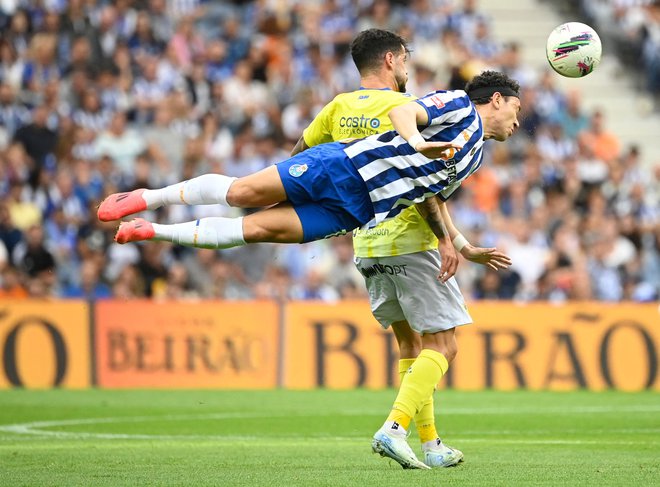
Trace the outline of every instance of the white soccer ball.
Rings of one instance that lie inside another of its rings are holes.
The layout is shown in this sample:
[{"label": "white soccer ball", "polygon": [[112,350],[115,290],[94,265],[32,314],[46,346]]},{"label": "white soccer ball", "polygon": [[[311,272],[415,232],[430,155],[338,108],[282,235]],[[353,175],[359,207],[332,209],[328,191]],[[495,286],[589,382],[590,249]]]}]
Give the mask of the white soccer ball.
[{"label": "white soccer ball", "polygon": [[585,76],[592,72],[600,63],[602,51],[601,41],[596,31],[586,24],[575,22],[568,22],[559,26],[552,31],[548,38],[546,46],[546,53],[549,64],[560,75],[572,78],[576,78]]}]

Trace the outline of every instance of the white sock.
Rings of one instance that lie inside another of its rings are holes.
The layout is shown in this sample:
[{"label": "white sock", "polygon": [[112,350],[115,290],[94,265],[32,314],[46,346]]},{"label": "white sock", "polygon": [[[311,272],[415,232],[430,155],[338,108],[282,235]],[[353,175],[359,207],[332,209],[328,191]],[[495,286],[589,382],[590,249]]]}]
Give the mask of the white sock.
[{"label": "white sock", "polygon": [[436,438],[436,439],[428,441],[429,442],[422,443],[421,448],[422,446],[422,451],[426,452],[427,451],[437,449],[441,442],[440,438]]},{"label": "white sock", "polygon": [[243,234],[243,217],[236,218],[211,217],[189,222],[168,225],[152,224],[155,231],[154,240],[160,240],[172,242],[176,244],[201,248],[222,249],[245,245]]},{"label": "white sock", "polygon": [[406,429],[399,424],[394,422],[395,421],[386,421],[383,426],[382,429],[386,430],[389,434],[406,436],[408,434],[407,433]]},{"label": "white sock", "polygon": [[142,195],[147,204],[147,209],[152,210],[165,205],[178,204],[195,205],[218,204],[229,206],[226,200],[227,194],[231,185],[237,178],[225,176],[220,174],[206,174],[201,176],[156,190],[145,190]]}]

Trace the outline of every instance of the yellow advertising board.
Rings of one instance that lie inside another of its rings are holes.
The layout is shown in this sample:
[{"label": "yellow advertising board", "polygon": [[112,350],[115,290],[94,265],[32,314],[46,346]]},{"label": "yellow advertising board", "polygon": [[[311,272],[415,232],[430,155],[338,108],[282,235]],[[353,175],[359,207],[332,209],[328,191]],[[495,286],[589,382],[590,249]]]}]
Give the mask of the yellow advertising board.
[{"label": "yellow advertising board", "polygon": [[292,302],[287,304],[285,313],[284,376],[283,386],[289,388],[313,388],[317,387],[338,388],[368,387],[379,388],[391,386],[397,383],[396,363],[398,359],[396,342],[392,333],[382,329],[372,316],[368,301],[345,301],[335,304],[326,304],[311,302]]},{"label": "yellow advertising board", "polygon": [[462,389],[480,389],[486,387],[504,390],[518,388],[568,390],[583,388],[594,390],[615,389],[630,391],[648,389],[660,390],[660,375],[658,371],[658,355],[660,351],[660,317],[658,304],[616,303],[582,303],[555,306],[543,303],[522,305],[479,302],[469,308],[476,325],[462,328],[459,334],[459,356],[453,371],[453,386]]},{"label": "yellow advertising board", "polygon": [[16,387],[35,388],[63,387],[68,388],[82,388],[91,386],[92,363],[90,341],[89,310],[88,304],[82,301],[60,302],[24,300],[26,301],[0,301],[0,388]]},{"label": "yellow advertising board", "polygon": [[[457,328],[459,352],[441,386],[462,389],[535,389],[566,390],[579,389],[660,390],[660,375],[658,368],[660,349],[660,316],[657,304],[626,304],[582,303],[557,306],[546,304],[517,305],[507,302],[479,302],[469,307],[475,324]],[[293,303],[287,304],[283,386],[294,388],[314,388],[387,387],[397,383],[397,348],[391,333],[382,331],[364,302],[329,304]]]},{"label": "yellow advertising board", "polygon": [[211,302],[190,303],[178,302],[158,303],[151,301],[102,301],[95,305],[95,343],[97,382],[99,386],[110,388],[217,388],[246,389],[271,388],[277,385],[279,334],[279,308],[275,302]]}]

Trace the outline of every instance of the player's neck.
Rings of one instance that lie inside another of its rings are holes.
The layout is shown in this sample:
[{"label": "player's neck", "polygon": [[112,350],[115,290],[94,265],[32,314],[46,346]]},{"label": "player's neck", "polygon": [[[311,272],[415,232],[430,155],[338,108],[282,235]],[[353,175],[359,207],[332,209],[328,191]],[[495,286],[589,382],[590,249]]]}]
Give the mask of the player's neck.
[{"label": "player's neck", "polygon": [[484,133],[483,139],[486,140],[493,138],[494,134],[492,133],[491,126],[491,112],[486,109],[486,105],[475,105],[477,111],[482,121]]},{"label": "player's neck", "polygon": [[360,82],[360,87],[367,89],[390,89],[397,92],[397,87],[394,79],[389,79],[389,77],[384,76],[380,76],[376,74],[371,74],[366,76],[362,76]]}]

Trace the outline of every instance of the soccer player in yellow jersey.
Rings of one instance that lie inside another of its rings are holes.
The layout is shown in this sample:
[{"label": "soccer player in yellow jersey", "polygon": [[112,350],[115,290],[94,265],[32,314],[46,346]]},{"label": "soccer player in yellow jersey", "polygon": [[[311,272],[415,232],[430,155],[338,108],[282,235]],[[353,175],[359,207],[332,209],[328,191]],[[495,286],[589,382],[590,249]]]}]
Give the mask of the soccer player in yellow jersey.
[{"label": "soccer player in yellow jersey", "polygon": [[[472,322],[453,274],[458,260],[448,239],[452,239],[465,258],[496,268],[508,265],[508,258],[494,249],[472,247],[454,227],[443,202],[439,201],[441,214],[427,214],[423,206],[412,206],[397,217],[370,229],[355,229],[353,240],[357,266],[365,278],[373,313],[384,328],[392,327],[400,349],[399,373],[402,378],[415,362],[422,349],[421,334],[438,332],[444,345],[444,352],[430,358],[441,362],[441,368],[446,371],[457,351],[453,328]],[[292,155],[319,144],[350,138],[363,137],[392,129],[392,123],[388,115],[391,109],[416,98],[406,92],[408,51],[405,40],[394,33],[377,29],[370,29],[360,33],[351,44],[351,54],[361,76],[361,86],[359,90],[339,95],[326,105],[307,128],[293,150]],[[401,444],[399,450],[391,442],[387,431],[378,433],[373,442],[374,451],[394,459],[405,468],[447,467],[457,464],[464,457],[461,451],[443,444],[436,431],[432,392],[423,401],[414,418],[424,453],[424,463],[420,462],[405,444]],[[447,239],[442,257],[438,250],[439,242],[429,225],[445,226]],[[400,434],[405,426],[396,423]],[[443,274],[444,283],[437,279]]]}]

